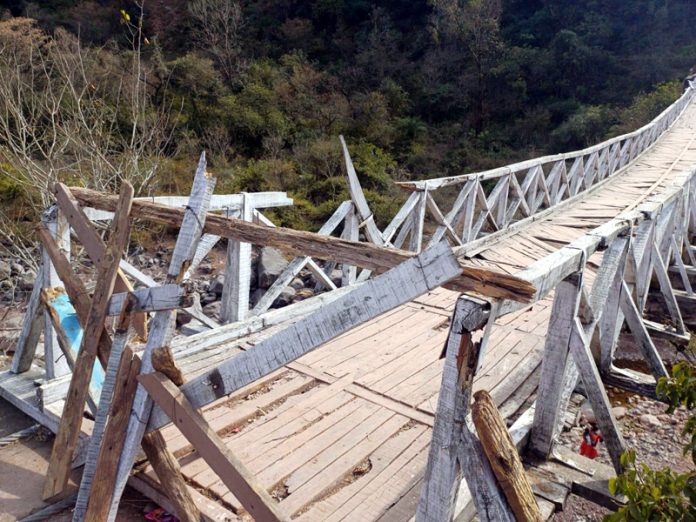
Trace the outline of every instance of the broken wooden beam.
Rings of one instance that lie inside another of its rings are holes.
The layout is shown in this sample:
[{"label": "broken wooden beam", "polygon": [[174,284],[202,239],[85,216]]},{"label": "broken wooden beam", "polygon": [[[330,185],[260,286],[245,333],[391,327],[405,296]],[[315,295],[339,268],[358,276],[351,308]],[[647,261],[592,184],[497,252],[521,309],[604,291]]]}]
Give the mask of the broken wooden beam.
[{"label": "broken wooden beam", "polygon": [[131,292],[115,293],[111,297],[107,311],[107,316],[118,316],[128,295],[131,294],[134,299],[133,312],[136,314],[142,312],[153,312],[165,310],[172,310],[190,307],[194,302],[194,293],[191,285],[185,284],[163,284],[165,285],[148,288],[143,288]]},{"label": "broken wooden beam", "polygon": [[475,401],[472,407],[472,418],[480,439],[483,448],[499,483],[518,522],[529,521],[542,522],[541,514],[517,450],[510,436],[506,425],[489,393],[483,389],[474,394]]},{"label": "broken wooden beam", "polygon": [[[224,237],[261,246],[271,246],[294,256],[310,256],[383,272],[416,255],[415,253],[393,248],[385,248],[374,245],[280,227],[271,228],[238,219],[208,214],[203,231]],[[444,286],[457,291],[477,293],[489,297],[509,299],[521,302],[528,302],[535,292],[534,286],[525,280],[492,270],[462,265],[462,274]],[[133,205],[133,217],[179,227],[187,210],[143,201],[135,201]],[[72,187],[70,192],[83,205],[104,210],[112,210],[116,207],[117,197],[88,189]]]}]

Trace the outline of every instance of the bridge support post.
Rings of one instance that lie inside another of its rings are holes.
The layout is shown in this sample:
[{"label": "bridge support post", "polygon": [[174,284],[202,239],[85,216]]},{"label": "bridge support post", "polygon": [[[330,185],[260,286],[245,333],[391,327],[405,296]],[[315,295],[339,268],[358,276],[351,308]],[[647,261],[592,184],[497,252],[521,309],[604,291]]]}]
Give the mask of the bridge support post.
[{"label": "bridge support post", "polygon": [[446,346],[445,361],[431,445],[416,516],[418,522],[432,521],[447,522],[452,520],[459,483],[464,475],[474,499],[479,518],[482,522],[493,521],[513,522],[515,518],[507,503],[473,428],[469,413],[473,380],[479,361],[479,343],[473,341],[472,333],[484,327],[489,315],[488,304],[462,295],[457,303]]}]

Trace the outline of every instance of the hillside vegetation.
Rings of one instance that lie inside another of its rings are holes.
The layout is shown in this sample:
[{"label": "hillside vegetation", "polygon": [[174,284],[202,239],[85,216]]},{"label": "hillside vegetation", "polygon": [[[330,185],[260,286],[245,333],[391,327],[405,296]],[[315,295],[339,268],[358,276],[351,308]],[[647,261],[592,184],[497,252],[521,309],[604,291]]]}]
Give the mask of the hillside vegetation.
[{"label": "hillside vegetation", "polygon": [[688,0],[423,0],[368,2],[363,0],[259,1],[211,0],[81,1],[61,0],[50,2],[7,2],[0,23],[0,202],[4,234],[36,219],[36,211],[49,202],[47,188],[53,179],[114,191],[121,179],[131,180],[140,194],[187,192],[198,153],[207,150],[210,168],[219,176],[217,192],[283,190],[295,197],[296,206],[275,216],[282,224],[315,229],[346,196],[337,136],[344,133],[369,200],[381,224],[393,215],[403,197],[390,181],[458,174],[534,156],[579,148],[644,124],[681,94],[682,80],[696,61],[695,3]]}]

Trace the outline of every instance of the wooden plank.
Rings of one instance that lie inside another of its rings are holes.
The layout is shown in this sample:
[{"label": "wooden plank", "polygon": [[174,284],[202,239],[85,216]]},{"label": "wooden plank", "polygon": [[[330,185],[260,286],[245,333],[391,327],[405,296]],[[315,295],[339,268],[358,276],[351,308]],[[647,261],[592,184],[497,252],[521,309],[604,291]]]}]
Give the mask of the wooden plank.
[{"label": "wooden plank", "polygon": [[290,520],[281,511],[275,502],[264,489],[257,485],[254,479],[244,466],[224,444],[203,418],[194,408],[176,386],[161,373],[142,374],[138,379],[150,395],[167,414],[175,424],[239,500],[254,519],[260,521],[271,521]]},{"label": "wooden plank", "polygon": [[148,458],[169,498],[175,507],[174,512],[179,520],[183,522],[201,522],[202,516],[189,491],[180,469],[178,461],[168,450],[166,441],[159,431],[154,431],[143,436],[142,445]]},{"label": "wooden plank", "polygon": [[119,316],[125,301],[130,294],[134,299],[134,319],[140,315],[139,312],[154,312],[164,310],[171,310],[189,307],[193,305],[194,299],[194,293],[193,288],[189,285],[167,284],[150,288],[144,288],[133,291],[129,293],[116,293],[111,296],[107,310],[107,316]]},{"label": "wooden plank", "polygon": [[71,462],[80,430],[84,405],[92,373],[92,368],[96,359],[99,340],[104,330],[109,300],[114,287],[120,259],[127,245],[130,231],[130,220],[129,216],[134,191],[130,184],[123,182],[116,218],[112,224],[112,233],[98,269],[97,280],[79,352],[77,356],[69,390],[59,429],[55,439],[47,473],[43,494],[44,499],[50,498],[63,491],[68,481]]},{"label": "wooden plank", "polygon": [[[344,228],[341,237],[348,240],[357,242],[359,239],[359,224],[356,212],[352,206],[351,207],[344,221]],[[342,272],[341,286],[345,287],[355,283],[357,272],[357,267],[346,263],[343,263],[341,268]]]},{"label": "wooden plank", "polygon": [[[216,181],[215,177],[206,172],[205,153],[200,158],[193,182],[189,204],[184,214],[167,273],[167,283],[177,282],[183,277],[185,268],[190,265],[205,225],[208,209]],[[119,463],[111,504],[108,511],[107,522],[114,522],[117,513],[119,501],[140,448],[145,429],[152,407],[152,401],[142,386],[138,386],[129,419],[123,449]],[[152,321],[147,343],[143,355],[141,373],[152,372],[151,352],[156,348],[169,345],[173,335],[175,314],[171,311],[161,311],[156,313]]]},{"label": "wooden plank", "polygon": [[[228,239],[225,275],[221,300],[220,319],[223,324],[244,320],[248,313],[251,276],[251,243]],[[243,204],[241,210],[241,221],[252,221],[253,210],[244,194]]]},{"label": "wooden plank", "polygon": [[12,361],[11,368],[12,373],[22,373],[28,371],[31,366],[36,349],[44,324],[44,318],[41,300],[41,293],[43,282],[45,278],[44,273],[45,268],[42,264],[37,275],[27,307],[25,314],[21,332],[16,345]]},{"label": "wooden plank", "polygon": [[[131,297],[126,299],[117,325],[113,343],[102,386],[99,401],[99,407],[95,416],[95,420],[87,451],[85,466],[83,471],[73,515],[73,521],[81,522],[84,518],[98,461],[108,417],[114,405],[112,401],[119,378],[122,385],[125,378],[126,370],[119,375],[121,365],[126,363],[122,359],[128,338],[128,332],[130,324],[130,313],[135,301],[131,294],[126,294]],[[128,356],[132,360],[132,355]]]},{"label": "wooden plank", "polygon": [[[330,307],[323,308],[295,323],[286,329],[217,367],[197,377],[181,388],[195,408],[209,403],[296,359],[343,332],[376,316],[413,299],[460,273],[461,269],[447,244],[439,244],[396,268],[358,287],[350,293],[335,300]],[[153,411],[150,430],[160,426],[167,420],[157,411]]]},{"label": "wooden plank", "polygon": [[472,407],[472,418],[479,436],[482,446],[501,487],[517,521],[523,522],[528,521],[541,522],[542,518],[517,450],[509,434],[508,430],[489,393],[484,390],[479,390],[474,395],[475,402]]},{"label": "wooden plank", "polygon": [[666,268],[661,255],[655,243],[653,243],[652,248],[653,249],[652,256],[654,272],[658,280],[661,294],[665,300],[666,305],[673,323],[680,334],[686,331],[682,317],[673,290]]},{"label": "wooden plank", "polygon": [[104,431],[99,453],[94,470],[94,475],[85,513],[85,519],[89,521],[95,520],[106,520],[113,496],[114,483],[117,479],[116,473],[120,456],[125,442],[125,435],[123,428],[129,416],[135,395],[137,383],[137,376],[140,370],[140,360],[128,347],[123,350],[114,387],[114,393],[109,414],[109,418]]},{"label": "wooden plank", "polygon": [[[221,236],[262,246],[272,246],[292,255],[301,256],[309,255],[316,258],[349,263],[356,266],[378,271],[387,270],[414,256],[414,253],[392,248],[382,248],[365,242],[352,242],[338,238],[282,228],[270,228],[241,220],[213,215],[206,216],[204,230]],[[524,301],[533,293],[532,285],[515,277],[472,266],[463,266],[462,275],[455,280],[448,282],[446,287],[463,292],[476,292],[488,296]],[[178,226],[186,212],[179,209],[170,208],[146,202],[135,202],[136,217],[167,224]],[[70,188],[77,201],[91,206],[112,209],[115,204],[115,197],[86,189]]]},{"label": "wooden plank", "polygon": [[[58,205],[69,223],[93,264],[98,267],[106,249],[106,244],[71,194],[68,187],[57,181],[52,188]],[[143,339],[147,339],[147,315],[138,312],[133,319],[133,324],[139,336]],[[130,292],[134,289],[121,270],[118,270],[114,287],[114,292]]]}]

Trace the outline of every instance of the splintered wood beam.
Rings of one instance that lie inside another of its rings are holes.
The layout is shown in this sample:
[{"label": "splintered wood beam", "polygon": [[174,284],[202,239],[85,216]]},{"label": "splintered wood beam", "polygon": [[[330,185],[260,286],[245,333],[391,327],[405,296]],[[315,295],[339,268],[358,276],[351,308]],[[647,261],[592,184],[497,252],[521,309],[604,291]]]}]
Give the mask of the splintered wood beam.
[{"label": "splintered wood beam", "polygon": [[151,357],[153,369],[162,373],[170,379],[175,385],[180,386],[184,384],[185,380],[183,374],[176,364],[175,360],[170,347],[166,346],[153,349]]},{"label": "splintered wood beam", "polygon": [[99,340],[104,330],[109,301],[113,290],[120,259],[128,243],[130,228],[130,213],[134,190],[129,183],[123,182],[116,213],[111,229],[112,233],[98,269],[97,280],[79,352],[76,361],[58,432],[55,439],[47,473],[43,495],[44,499],[51,498],[63,491],[68,481],[72,458],[79,436],[86,396],[88,392],[94,362],[96,359]]},{"label": "splintered wood beam", "polygon": [[193,499],[182,474],[178,461],[168,449],[164,438],[160,431],[154,431],[143,436],[142,443],[143,449],[167,496],[174,506],[177,518],[183,522],[202,522],[203,518]]},{"label": "splintered wood beam", "polygon": [[[461,273],[461,268],[448,245],[441,243],[391,270],[369,281],[312,314],[307,316],[248,350],[234,356],[217,367],[202,374],[185,384],[181,389],[194,407],[200,407],[228,394],[285,365],[348,330],[421,295]],[[149,429],[155,429],[170,421],[162,411],[155,408],[151,415]]]},{"label": "splintered wood beam", "polygon": [[117,373],[113,398],[96,465],[94,477],[85,515],[85,521],[102,521],[106,520],[113,496],[114,484],[117,479],[117,471],[119,460],[125,441],[125,434],[124,429],[131,411],[137,385],[137,377],[140,371],[140,359],[134,355],[130,348],[126,347],[123,352]]},{"label": "splintered wood beam", "polygon": [[490,317],[487,303],[461,297],[457,302],[446,345],[445,361],[427,464],[421,488],[416,515],[416,522],[450,522],[453,518],[456,498],[461,478],[465,479],[482,522],[514,522],[514,517],[502,493],[473,428],[469,426],[468,418],[473,381],[480,359],[480,345],[472,341],[472,332],[481,329]]},{"label": "splintered wood beam", "polygon": [[483,389],[474,394],[475,401],[472,407],[472,418],[485,453],[518,522],[542,522],[543,520],[516,447],[511,438],[505,423],[489,393]]},{"label": "splintered wood beam", "polygon": [[[49,256],[56,271],[77,314],[78,319],[84,331],[89,316],[92,300],[86,287],[82,281],[73,271],[67,258],[59,248],[48,229],[42,223],[38,228],[38,233],[45,250]],[[106,367],[111,347],[111,340],[107,332],[103,330],[100,335],[98,342],[98,357],[103,367]]]},{"label": "splintered wood beam", "polygon": [[[64,184],[58,182],[52,187],[59,207],[77,236],[89,257],[96,267],[98,267],[107,246],[95,228]],[[147,339],[147,316],[142,313],[136,313],[133,318],[133,325],[139,336],[143,339]],[[117,273],[114,292],[130,292],[134,289],[120,269]]]},{"label": "splintered wood beam", "polygon": [[[204,232],[261,246],[271,246],[294,256],[309,256],[352,265],[380,272],[387,270],[416,255],[410,252],[394,248],[386,248],[367,243],[355,242],[329,236],[279,227],[271,228],[237,219],[210,214],[205,219]],[[535,291],[533,285],[526,280],[487,269],[462,265],[462,274],[446,284],[446,288],[462,292],[473,292],[486,296],[528,303]],[[147,220],[179,227],[187,211],[144,201],[135,201],[133,207],[133,216]],[[71,188],[71,192],[82,205],[107,210],[114,210],[117,201],[116,197],[87,189]]]},{"label": "splintered wood beam", "polygon": [[203,417],[191,404],[180,390],[163,374],[156,372],[139,376],[139,380],[153,399],[168,416],[206,462],[235,496],[254,519],[261,522],[290,521],[289,517],[283,514],[277,504],[263,488],[255,480],[253,476],[242,463],[223,442]]}]

